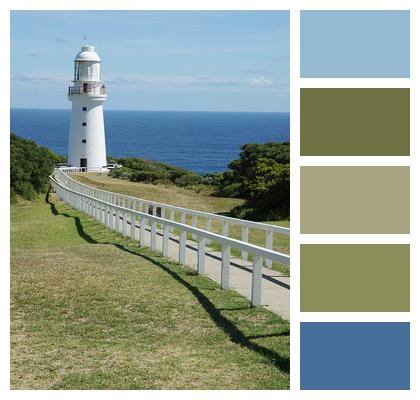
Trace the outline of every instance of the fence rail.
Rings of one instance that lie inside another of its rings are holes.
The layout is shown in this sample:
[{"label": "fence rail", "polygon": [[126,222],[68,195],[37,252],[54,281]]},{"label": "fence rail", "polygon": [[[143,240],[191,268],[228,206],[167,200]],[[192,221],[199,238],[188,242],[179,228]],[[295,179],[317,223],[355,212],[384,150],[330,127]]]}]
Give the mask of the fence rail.
[{"label": "fence rail", "polygon": [[[159,215],[165,218],[167,213],[169,213],[169,219],[175,221],[176,213],[181,223],[185,224],[191,221],[191,226],[196,227],[200,217],[205,219],[206,230],[211,232],[213,228],[212,222],[217,221],[221,224],[222,230],[222,236],[229,237],[229,228],[232,224],[241,226],[241,242],[249,242],[249,229],[251,228],[265,232],[265,248],[273,250],[273,235],[277,234],[290,236],[290,232],[289,228],[229,217],[211,213],[161,203],[95,188],[81,183],[69,177],[66,173],[83,172],[73,168],[61,168],[55,170],[55,176],[69,187],[73,189],[100,199],[105,199],[109,202],[118,205],[123,205],[130,209],[141,211],[150,212],[154,215]],[[272,268],[272,260],[268,258],[263,261],[268,268]],[[248,254],[244,249],[241,253],[241,259],[248,260]],[[195,234],[192,239],[196,239]]]},{"label": "fence rail", "polygon": [[[234,248],[252,255],[253,260],[251,294],[251,303],[256,306],[261,305],[262,272],[263,259],[278,262],[290,266],[290,256],[262,247],[192,226],[159,216],[131,208],[111,200],[115,200],[111,195],[118,196],[114,193],[106,192],[86,185],[78,186],[73,183],[79,183],[70,178],[62,171],[56,169],[50,179],[51,184],[59,198],[67,203],[72,207],[91,216],[107,228],[121,233],[135,240],[138,232],[140,246],[144,246],[146,242],[146,223],[150,228],[150,246],[153,251],[157,251],[157,226],[160,225],[162,240],[162,256],[168,256],[170,231],[178,230],[178,262],[183,265],[186,259],[187,232],[197,239],[197,270],[199,274],[205,274],[205,260],[206,242],[211,241],[221,244],[221,287],[225,289],[229,288],[229,280],[231,249]],[[59,175],[63,180],[57,179]],[[98,197],[107,194],[102,198]]]},{"label": "fence rail", "polygon": [[69,173],[88,172],[106,172],[105,170],[106,166],[102,167],[104,168],[96,167],[61,167],[58,169],[56,170],[65,171]]}]

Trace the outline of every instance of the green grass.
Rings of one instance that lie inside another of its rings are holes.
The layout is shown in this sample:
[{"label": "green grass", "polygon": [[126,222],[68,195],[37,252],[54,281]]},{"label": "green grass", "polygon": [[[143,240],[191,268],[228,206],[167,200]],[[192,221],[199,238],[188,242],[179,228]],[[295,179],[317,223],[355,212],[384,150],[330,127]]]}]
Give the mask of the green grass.
[{"label": "green grass", "polygon": [[230,211],[233,207],[243,204],[245,200],[234,198],[226,198],[211,196],[211,191],[203,191],[197,192],[193,190],[170,185],[151,184],[139,182],[133,182],[109,177],[105,174],[100,175],[93,173],[81,173],[70,175],[75,179],[83,183],[103,189],[112,191],[128,195],[177,206],[216,213],[225,213]]},{"label": "green grass", "polygon": [[206,278],[198,276],[190,269],[171,262],[104,228],[86,215],[76,212],[50,195],[49,205],[42,199],[31,202],[23,201],[11,207],[11,388],[16,389],[283,389],[289,388],[289,323],[264,308],[249,308],[249,302],[234,291],[221,290],[218,285]]},{"label": "green grass", "polygon": [[[81,173],[72,175],[77,180],[88,185],[115,192],[149,200],[186,208],[214,213],[221,213],[226,214],[234,207],[243,203],[242,199],[227,198],[211,196],[211,193],[201,192],[197,193],[193,190],[183,189],[172,185],[168,186],[126,181],[92,173]],[[290,250],[290,242],[288,236],[280,234],[273,234],[273,249],[282,253],[289,254]],[[265,232],[254,228],[249,228],[249,243],[265,247]],[[233,238],[241,240],[242,236],[242,227],[238,225],[229,225],[229,236]],[[273,263],[273,269],[284,274],[289,274],[289,267],[277,263]],[[222,234],[222,224],[218,221],[212,221],[213,232]],[[272,224],[280,226],[289,227],[289,221],[263,221],[263,223]],[[198,217],[197,227],[205,229],[206,225],[205,218]],[[212,243],[211,246],[215,251],[220,251],[221,247],[218,243]],[[240,252],[233,249],[231,253],[235,256],[239,256]],[[186,223],[191,225],[191,217],[186,217]],[[179,213],[175,213],[175,219],[181,219]],[[169,210],[166,216],[169,219]]]}]

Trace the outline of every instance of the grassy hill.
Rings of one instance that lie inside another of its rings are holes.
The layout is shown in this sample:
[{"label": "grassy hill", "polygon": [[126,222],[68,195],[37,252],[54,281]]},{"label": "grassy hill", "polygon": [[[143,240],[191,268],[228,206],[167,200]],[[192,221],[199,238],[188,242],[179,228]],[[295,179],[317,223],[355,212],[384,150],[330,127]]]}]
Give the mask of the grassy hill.
[{"label": "grassy hill", "polygon": [[[265,309],[249,307],[249,302],[234,291],[221,290],[217,284],[144,249],[140,249],[137,244],[105,229],[87,216],[71,209],[50,195],[45,200],[21,201],[11,206],[11,389],[287,389],[289,385],[289,323]],[[223,205],[216,203],[214,208],[219,209]]]}]

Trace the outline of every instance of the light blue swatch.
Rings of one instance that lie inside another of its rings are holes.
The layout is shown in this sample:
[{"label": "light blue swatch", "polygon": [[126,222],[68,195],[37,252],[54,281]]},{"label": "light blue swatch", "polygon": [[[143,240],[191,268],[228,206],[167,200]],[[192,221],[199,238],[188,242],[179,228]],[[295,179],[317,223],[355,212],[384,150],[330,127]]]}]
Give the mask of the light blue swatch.
[{"label": "light blue swatch", "polygon": [[301,78],[357,78],[386,78],[397,77],[406,78],[410,76],[410,11],[384,11],[301,11],[300,15],[301,45]]},{"label": "light blue swatch", "polygon": [[346,322],[310,323],[301,323],[300,335],[301,373],[300,381],[301,389],[308,390],[410,390],[410,324],[403,322]]}]

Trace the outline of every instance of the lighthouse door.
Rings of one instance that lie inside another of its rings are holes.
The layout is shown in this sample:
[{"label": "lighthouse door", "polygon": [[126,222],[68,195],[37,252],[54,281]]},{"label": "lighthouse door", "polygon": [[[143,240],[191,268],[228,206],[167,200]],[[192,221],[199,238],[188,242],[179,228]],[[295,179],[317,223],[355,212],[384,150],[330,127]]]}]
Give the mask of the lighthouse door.
[{"label": "lighthouse door", "polygon": [[80,161],[80,167],[83,168],[87,168],[87,158],[81,158]]}]

